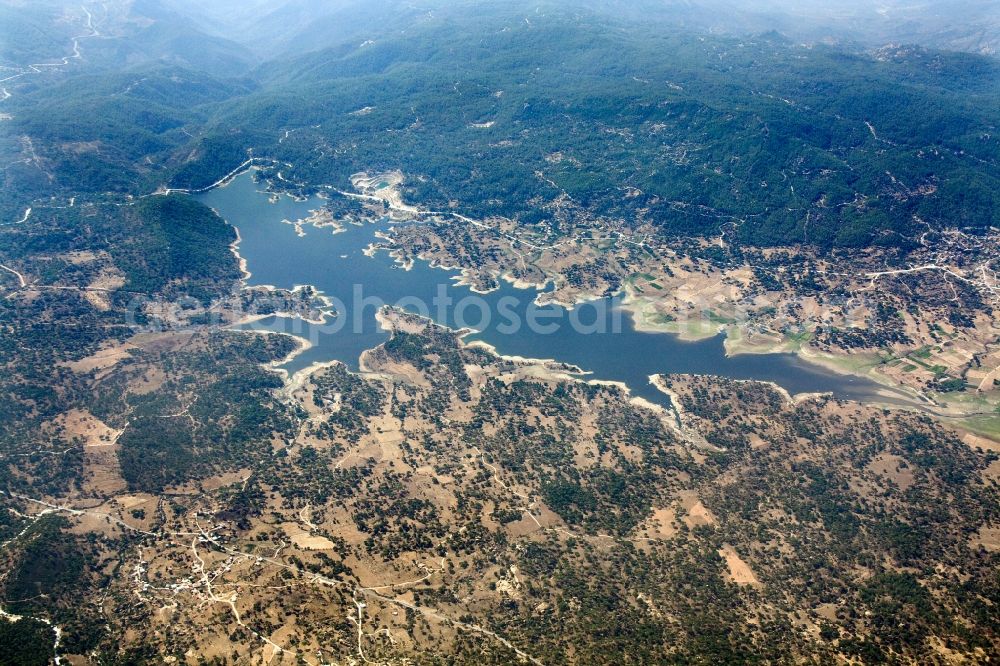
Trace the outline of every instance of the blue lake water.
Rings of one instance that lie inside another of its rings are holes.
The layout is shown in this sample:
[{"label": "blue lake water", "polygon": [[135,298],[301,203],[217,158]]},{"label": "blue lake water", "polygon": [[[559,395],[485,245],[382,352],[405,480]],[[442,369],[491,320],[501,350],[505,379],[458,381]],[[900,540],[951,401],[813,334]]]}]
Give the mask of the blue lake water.
[{"label": "blue lake water", "polygon": [[833,373],[788,354],[726,356],[721,336],[699,342],[684,342],[670,334],[636,332],[632,319],[618,308],[616,299],[608,298],[581,305],[571,311],[559,306],[534,306],[536,291],[518,289],[507,283],[490,294],[480,295],[454,283],[455,273],[417,262],[410,271],[403,270],[383,251],[370,258],[362,252],[377,239],[375,233],[392,223],[346,225],[346,232],[334,234],[332,229],[304,226],[305,236],[298,236],[294,227],[281,221],[303,219],[324,202],[317,198],[301,202],[284,196],[272,202],[247,173],[226,186],[196,196],[241,231],[240,255],[246,259],[251,284],[288,288],[310,284],[335,300],[338,317],[321,326],[275,316],[256,323],[255,328],[288,332],[311,340],[315,345],[284,366],[291,374],[318,362],[340,360],[356,370],[360,354],[388,339],[374,317],[380,303],[399,305],[451,327],[477,329],[469,338],[489,342],[501,354],[556,360],[579,366],[595,379],[624,382],[635,395],[666,405],[668,398],[649,383],[648,376],[657,373],[705,374],[776,382],[791,392],[830,392],[839,398],[870,401],[884,388],[869,380]]}]

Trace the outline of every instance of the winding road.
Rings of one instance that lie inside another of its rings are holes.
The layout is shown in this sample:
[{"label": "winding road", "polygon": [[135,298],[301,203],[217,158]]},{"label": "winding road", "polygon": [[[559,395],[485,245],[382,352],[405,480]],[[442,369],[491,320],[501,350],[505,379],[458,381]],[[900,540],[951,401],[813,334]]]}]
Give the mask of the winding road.
[{"label": "winding road", "polygon": [[38,74],[54,69],[68,66],[72,60],[78,60],[82,58],[80,43],[81,39],[97,37],[101,36],[94,21],[93,14],[82,4],[81,8],[86,15],[86,28],[89,32],[72,37],[72,51],[69,55],[61,57],[56,62],[35,63],[25,66],[16,74],[0,79],[0,101],[4,101],[13,96],[4,84],[29,75]]}]

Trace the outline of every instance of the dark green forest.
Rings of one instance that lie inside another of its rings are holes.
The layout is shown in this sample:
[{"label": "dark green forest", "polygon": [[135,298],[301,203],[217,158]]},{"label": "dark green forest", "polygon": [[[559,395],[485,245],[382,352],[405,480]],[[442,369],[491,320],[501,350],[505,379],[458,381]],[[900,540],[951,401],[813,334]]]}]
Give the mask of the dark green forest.
[{"label": "dark green forest", "polygon": [[[317,311],[318,292],[242,289],[234,228],[183,190],[205,189],[253,158],[263,185],[295,194],[352,189],[351,174],[401,170],[406,202],[477,218],[505,217],[532,230],[518,241],[600,229],[667,238],[696,266],[751,265],[762,289],[824,297],[829,308],[849,297],[810,262],[824,250],[837,261],[856,249],[883,246],[899,251],[864,253],[898,265],[926,230],[961,228],[971,236],[1000,226],[1000,59],[906,45],[812,41],[756,30],[741,36],[679,25],[618,1],[341,0],[305,33],[298,30],[311,3],[290,2],[246,25],[249,40],[271,37],[257,49],[221,36],[204,17],[255,2],[0,0],[0,488],[5,505],[0,517],[0,666],[50,664],[61,655],[87,655],[100,664],[153,664],[200,643],[209,627],[229,627],[217,642],[265,648],[260,636],[287,640],[303,664],[312,635],[368,662],[387,618],[362,611],[361,599],[398,602],[412,592],[392,629],[430,640],[437,622],[459,635],[450,655],[428,641],[427,663],[511,663],[514,655],[461,629],[476,622],[553,663],[830,663],[924,663],[940,656],[930,638],[957,655],[995,654],[1000,577],[981,528],[999,524],[995,461],[922,415],[852,407],[823,397],[797,403],[764,384],[670,375],[673,424],[632,402],[619,387],[532,376],[443,328],[401,329],[365,357],[366,377],[332,365],[298,386],[274,370],[299,347],[292,337],[228,330],[239,312]],[[901,310],[879,304],[869,329],[803,331],[844,349],[904,346]],[[263,555],[289,564],[237,588],[245,623],[231,624],[209,576],[243,557],[263,570]],[[987,309],[977,290],[945,281],[943,296],[919,281],[898,283],[924,300],[953,299],[952,326],[978,327]],[[331,553],[282,553],[293,523],[335,540]],[[345,223],[385,212],[331,192],[324,212]],[[564,268],[566,281],[580,287],[597,272],[621,281],[603,257]],[[380,557],[378,578],[404,581],[403,558],[428,574],[415,583],[381,585],[355,574]],[[206,615],[194,629],[160,603],[187,596]],[[964,395],[973,385],[941,370],[928,390]],[[492,593],[469,605],[443,582],[465,579]],[[761,580],[739,584],[724,553],[742,556]],[[307,573],[335,578],[315,604],[306,593]],[[488,244],[466,253],[471,265],[501,252]],[[955,251],[954,261],[990,268],[973,250]],[[816,636],[803,630],[799,608],[815,615]],[[154,546],[176,554],[147,568]],[[235,651],[203,663],[245,663]],[[125,507],[124,493],[157,501]],[[691,500],[714,518],[695,521]],[[699,241],[725,234],[732,247]]]},{"label": "dark green forest", "polygon": [[495,7],[471,14],[450,13],[359,46],[355,41],[245,69],[238,77],[225,77],[168,60],[105,74],[71,76],[53,86],[29,88],[7,102],[13,113],[7,143],[27,135],[44,161],[44,170],[20,164],[4,172],[4,215],[13,216],[56,183],[68,191],[146,193],[165,183],[181,188],[204,188],[252,155],[282,161],[282,176],[310,189],[324,183],[348,189],[350,173],[400,168],[407,175],[406,198],[432,209],[457,200],[468,216],[503,215],[525,223],[552,222],[552,203],[560,198],[574,220],[588,223],[597,218],[649,223],[671,235],[713,235],[730,222],[743,243],[759,245],[806,243],[823,248],[903,244],[926,226],[982,229],[1000,225],[1000,138],[1000,63],[990,57],[906,47],[861,51],[841,46],[799,45],[773,33],[743,38],[708,36],[586,13],[552,11],[526,22],[516,7]]}]

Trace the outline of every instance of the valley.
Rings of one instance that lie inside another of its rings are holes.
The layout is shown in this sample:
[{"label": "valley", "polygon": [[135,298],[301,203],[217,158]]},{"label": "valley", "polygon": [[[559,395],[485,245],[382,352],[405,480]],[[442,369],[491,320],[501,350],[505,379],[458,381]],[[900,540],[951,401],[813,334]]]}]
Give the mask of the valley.
[{"label": "valley", "polygon": [[989,664],[1000,654],[1000,167],[1000,66],[995,56],[997,11],[981,0],[905,3],[673,0],[374,0],[134,1],[0,0],[0,663],[18,666],[540,664]]}]

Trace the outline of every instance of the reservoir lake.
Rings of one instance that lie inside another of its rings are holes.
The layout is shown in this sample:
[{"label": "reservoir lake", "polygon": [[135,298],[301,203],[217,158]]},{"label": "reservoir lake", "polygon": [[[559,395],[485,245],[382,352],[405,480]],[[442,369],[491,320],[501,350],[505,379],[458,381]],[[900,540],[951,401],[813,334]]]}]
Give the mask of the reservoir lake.
[{"label": "reservoir lake", "polygon": [[[302,225],[305,236],[298,235],[294,226],[283,222],[303,219],[325,202],[319,197],[300,202],[283,195],[275,201],[254,182],[252,172],[236,177],[230,184],[195,196],[240,231],[239,252],[251,274],[248,283],[290,289],[298,285],[311,285],[335,301],[336,317],[321,325],[275,316],[255,322],[249,328],[284,332],[308,339],[314,344],[282,367],[291,374],[317,363],[339,360],[356,371],[361,353],[389,339],[375,318],[379,303],[397,305],[451,327],[476,329],[465,339],[485,341],[503,355],[555,360],[583,368],[589,379],[622,382],[634,395],[664,406],[670,400],[647,380],[649,375],[659,373],[701,374],[774,382],[792,393],[829,392],[839,398],[863,401],[893,402],[881,385],[867,379],[834,373],[789,354],[749,354],[726,357],[722,335],[698,342],[683,342],[672,334],[637,332],[631,317],[620,309],[617,297],[600,299],[579,305],[572,311],[558,305],[538,306],[533,303],[538,291],[517,288],[503,280],[499,289],[488,294],[477,294],[455,282],[458,274],[417,260],[409,271],[402,268],[384,251],[369,257],[363,251],[378,239],[376,233],[392,225],[389,221],[363,225],[345,224],[345,232],[333,234],[333,228]],[[452,307],[441,307],[442,298],[452,299]],[[528,326],[529,318],[539,325]]]}]

